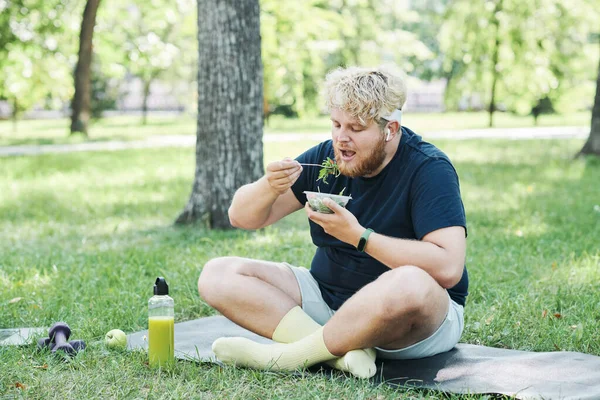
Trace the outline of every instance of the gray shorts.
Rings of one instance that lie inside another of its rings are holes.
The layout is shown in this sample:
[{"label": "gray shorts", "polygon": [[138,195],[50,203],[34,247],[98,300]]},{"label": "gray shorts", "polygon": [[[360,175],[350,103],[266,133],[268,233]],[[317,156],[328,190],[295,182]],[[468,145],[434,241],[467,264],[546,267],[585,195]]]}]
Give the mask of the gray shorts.
[{"label": "gray shorts", "polygon": [[[394,350],[388,350],[377,348],[378,358],[391,359],[417,359],[431,356],[451,350],[459,342],[464,326],[464,320],[463,307],[449,298],[449,308],[445,319],[442,324],[431,336],[405,348]],[[301,292],[302,300],[302,309],[319,324],[324,325],[336,312],[327,305],[322,296],[318,284],[308,269],[301,267],[296,267],[286,263],[281,263],[291,269],[295,276]]]}]

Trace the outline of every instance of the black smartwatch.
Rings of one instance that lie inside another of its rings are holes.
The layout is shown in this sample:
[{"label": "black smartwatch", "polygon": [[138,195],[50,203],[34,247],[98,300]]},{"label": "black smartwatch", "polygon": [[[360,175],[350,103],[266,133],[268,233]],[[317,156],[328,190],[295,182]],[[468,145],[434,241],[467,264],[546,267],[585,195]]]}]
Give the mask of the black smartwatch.
[{"label": "black smartwatch", "polygon": [[374,231],[368,227],[362,234],[356,247],[359,252],[364,252],[364,250],[366,246],[369,235]]}]

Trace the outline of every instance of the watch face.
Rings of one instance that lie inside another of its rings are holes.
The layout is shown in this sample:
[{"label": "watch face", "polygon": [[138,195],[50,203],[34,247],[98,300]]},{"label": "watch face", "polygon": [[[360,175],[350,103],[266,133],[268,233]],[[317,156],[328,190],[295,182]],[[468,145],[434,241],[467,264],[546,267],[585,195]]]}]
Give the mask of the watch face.
[{"label": "watch face", "polygon": [[366,244],[366,239],[363,237],[361,237],[358,244],[357,248],[359,251],[363,251]]},{"label": "watch face", "polygon": [[367,228],[363,234],[361,236],[358,243],[357,248],[358,251],[363,252],[367,242],[369,236],[373,231],[372,229],[368,228]]}]

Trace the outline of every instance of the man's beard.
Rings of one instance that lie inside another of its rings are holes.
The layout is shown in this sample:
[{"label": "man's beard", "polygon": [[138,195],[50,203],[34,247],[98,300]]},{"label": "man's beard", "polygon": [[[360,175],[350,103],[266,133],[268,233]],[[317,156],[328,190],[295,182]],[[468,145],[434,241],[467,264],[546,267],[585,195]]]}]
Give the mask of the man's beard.
[{"label": "man's beard", "polygon": [[334,149],[335,159],[341,174],[353,178],[366,176],[370,175],[378,169],[382,164],[386,157],[385,148],[385,139],[382,137],[373,150],[367,154],[360,155],[356,152],[354,160],[352,160],[352,167],[342,160],[341,150],[336,147]]}]

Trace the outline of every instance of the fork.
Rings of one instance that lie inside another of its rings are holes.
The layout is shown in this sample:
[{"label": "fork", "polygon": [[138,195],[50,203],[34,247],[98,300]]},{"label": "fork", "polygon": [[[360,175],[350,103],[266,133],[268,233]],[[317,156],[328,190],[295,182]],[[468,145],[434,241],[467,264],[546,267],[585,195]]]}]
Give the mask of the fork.
[{"label": "fork", "polygon": [[300,165],[305,166],[310,166],[323,167],[322,165],[318,164],[303,163],[299,163]]}]

